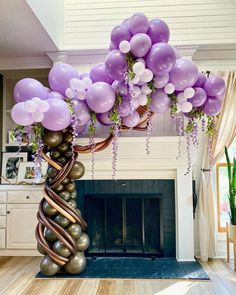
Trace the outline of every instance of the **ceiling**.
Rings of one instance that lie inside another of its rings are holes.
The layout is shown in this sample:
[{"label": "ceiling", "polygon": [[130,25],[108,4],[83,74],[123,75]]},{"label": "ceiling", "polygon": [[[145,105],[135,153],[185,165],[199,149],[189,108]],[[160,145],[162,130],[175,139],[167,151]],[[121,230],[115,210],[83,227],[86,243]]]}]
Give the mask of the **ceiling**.
[{"label": "ceiling", "polygon": [[0,58],[19,57],[32,57],[37,56],[37,57],[45,55],[45,52],[50,51],[54,51],[58,49],[50,38],[48,34],[27,4],[25,0],[1,0],[0,3]]}]

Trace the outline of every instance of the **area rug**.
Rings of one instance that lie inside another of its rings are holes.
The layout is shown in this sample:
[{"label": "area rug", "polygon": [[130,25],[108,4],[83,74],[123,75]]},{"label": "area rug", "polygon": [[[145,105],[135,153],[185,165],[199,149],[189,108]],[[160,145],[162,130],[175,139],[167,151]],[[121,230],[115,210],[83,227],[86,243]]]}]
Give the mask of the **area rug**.
[{"label": "area rug", "polygon": [[[100,258],[94,259],[88,258],[86,268],[83,273],[76,275],[72,275],[63,273],[59,273],[52,278],[60,278],[64,279],[71,278],[97,278],[128,279],[179,279],[202,280],[210,280],[207,274],[202,267],[199,262],[195,261],[191,262],[177,262],[175,258],[160,258],[153,260],[149,258]],[[40,271],[35,278],[43,279],[48,277],[44,276]]]}]

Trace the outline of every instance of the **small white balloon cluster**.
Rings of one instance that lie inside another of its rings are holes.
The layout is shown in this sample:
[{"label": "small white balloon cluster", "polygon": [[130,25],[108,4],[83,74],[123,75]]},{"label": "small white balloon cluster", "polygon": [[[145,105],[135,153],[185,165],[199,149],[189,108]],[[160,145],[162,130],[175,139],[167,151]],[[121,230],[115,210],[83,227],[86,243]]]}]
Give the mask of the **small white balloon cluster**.
[{"label": "small white balloon cluster", "polygon": [[177,94],[177,113],[181,112],[186,113],[188,113],[192,111],[193,107],[192,103],[187,100],[191,98],[194,96],[195,92],[195,90],[191,87],[186,87],[184,91]]},{"label": "small white balloon cluster", "polygon": [[31,113],[34,120],[34,121],[38,123],[43,121],[44,117],[44,113],[48,111],[49,109],[49,103],[45,100],[43,100],[38,97],[35,97],[30,100],[25,101],[24,104],[24,108],[26,112]]},{"label": "small white balloon cluster", "polygon": [[85,77],[81,80],[77,78],[72,78],[70,81],[70,88],[67,88],[65,93],[68,98],[72,99],[85,100],[86,98],[88,88],[92,85],[92,81],[90,78],[86,77]]}]

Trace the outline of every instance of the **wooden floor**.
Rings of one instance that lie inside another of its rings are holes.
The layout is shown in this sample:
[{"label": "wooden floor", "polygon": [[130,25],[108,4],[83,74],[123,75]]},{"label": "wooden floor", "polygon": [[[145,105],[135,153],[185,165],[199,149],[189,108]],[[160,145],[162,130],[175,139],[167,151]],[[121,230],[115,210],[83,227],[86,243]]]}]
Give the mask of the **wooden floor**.
[{"label": "wooden floor", "polygon": [[203,265],[210,277],[211,281],[200,282],[184,280],[111,280],[88,279],[64,280],[48,279],[44,280],[34,279],[35,274],[38,272],[38,267],[40,258],[36,257],[0,257],[0,295],[18,295],[22,294],[33,295],[74,295],[72,294],[80,295],[190,295],[206,295],[210,294],[219,295],[236,295],[236,273],[222,260],[213,260],[208,263]]}]

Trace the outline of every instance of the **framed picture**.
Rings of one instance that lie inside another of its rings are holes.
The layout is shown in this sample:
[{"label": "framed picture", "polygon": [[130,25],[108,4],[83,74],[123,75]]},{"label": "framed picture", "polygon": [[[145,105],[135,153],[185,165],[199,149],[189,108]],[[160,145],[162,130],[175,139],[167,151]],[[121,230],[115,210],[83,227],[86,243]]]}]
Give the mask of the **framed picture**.
[{"label": "framed picture", "polygon": [[17,179],[17,182],[18,184],[23,182],[28,184],[37,183],[42,183],[45,181],[47,169],[47,162],[43,161],[42,164],[41,179],[35,180],[35,166],[34,162],[30,161],[32,162],[21,162],[19,167],[19,171]]},{"label": "framed picture", "polygon": [[20,163],[24,161],[27,161],[28,155],[26,152],[21,152],[17,153],[3,153],[2,156],[2,171],[1,175],[2,175],[1,179],[1,183],[4,184],[16,184],[19,170]]},{"label": "framed picture", "polygon": [[[26,144],[30,143],[33,139],[31,134],[27,134],[27,132],[23,132],[21,133],[22,139],[22,144]],[[14,131],[8,131],[8,143],[17,143],[17,139],[16,139]]]}]

